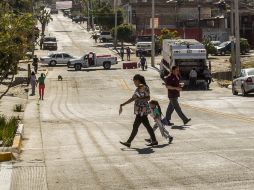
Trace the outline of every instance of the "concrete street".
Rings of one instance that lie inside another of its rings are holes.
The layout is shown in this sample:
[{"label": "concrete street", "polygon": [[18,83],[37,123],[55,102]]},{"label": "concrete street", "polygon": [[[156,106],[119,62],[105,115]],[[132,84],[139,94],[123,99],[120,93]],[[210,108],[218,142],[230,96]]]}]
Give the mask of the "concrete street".
[{"label": "concrete street", "polygon": [[[183,110],[192,120],[191,124],[184,127],[178,116],[174,114],[173,121],[176,125],[168,129],[174,138],[173,144],[168,145],[167,141],[161,137],[159,131],[155,132],[159,142],[159,146],[151,148],[147,147],[144,140],[148,135],[144,127],[140,127],[139,132],[130,149],[125,148],[119,144],[119,140],[125,140],[129,137],[134,119],[133,110],[133,105],[124,107],[123,114],[119,117],[118,112],[120,103],[130,98],[135,88],[131,78],[137,73],[143,74],[146,78],[152,94],[152,98],[160,101],[164,112],[167,106],[167,92],[162,85],[157,71],[151,68],[144,72],[139,69],[135,70],[122,70],[120,63],[109,70],[98,68],[86,69],[76,72],[64,66],[50,67],[46,82],[46,93],[44,101],[38,101],[38,97],[30,97],[25,114],[25,137],[22,154],[16,162],[0,166],[0,189],[23,190],[92,190],[157,189],[191,189],[196,190],[213,189],[254,189],[254,120],[253,111],[254,103],[253,94],[247,97],[233,96],[229,89],[223,89],[214,84],[211,91],[183,91],[180,100]],[[90,34],[77,24],[59,14],[54,17],[54,21],[48,25],[48,33],[57,37],[59,45],[59,50],[77,55],[92,51],[98,54],[113,54],[110,50],[90,39]],[[63,81],[57,81],[57,77],[60,73],[63,77]]]}]

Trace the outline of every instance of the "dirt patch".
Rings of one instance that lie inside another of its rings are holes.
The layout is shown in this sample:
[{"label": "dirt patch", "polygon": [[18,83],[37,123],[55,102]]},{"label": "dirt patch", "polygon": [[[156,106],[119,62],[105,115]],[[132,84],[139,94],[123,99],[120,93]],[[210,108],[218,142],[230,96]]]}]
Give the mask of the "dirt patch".
[{"label": "dirt patch", "polygon": [[229,80],[217,80],[218,85],[223,88],[227,88],[233,83]]}]

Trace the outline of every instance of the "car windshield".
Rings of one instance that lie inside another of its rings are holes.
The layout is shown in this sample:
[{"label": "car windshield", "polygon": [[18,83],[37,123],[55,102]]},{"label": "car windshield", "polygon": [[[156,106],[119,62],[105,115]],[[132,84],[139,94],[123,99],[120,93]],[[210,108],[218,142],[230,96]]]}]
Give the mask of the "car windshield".
[{"label": "car windshield", "polygon": [[224,42],[220,44],[219,47],[224,47],[228,45],[230,43],[228,42]]},{"label": "car windshield", "polygon": [[55,54],[52,53],[47,56],[49,57],[53,57]]},{"label": "car windshield", "polygon": [[254,69],[249,69],[251,70],[247,70],[248,76],[249,76],[253,75],[254,77]]},{"label": "car windshield", "polygon": [[102,32],[101,35],[110,35],[110,32]]},{"label": "car windshield", "polygon": [[44,42],[50,42],[48,41],[56,42],[56,38],[52,37],[46,37],[45,39],[44,37]]}]

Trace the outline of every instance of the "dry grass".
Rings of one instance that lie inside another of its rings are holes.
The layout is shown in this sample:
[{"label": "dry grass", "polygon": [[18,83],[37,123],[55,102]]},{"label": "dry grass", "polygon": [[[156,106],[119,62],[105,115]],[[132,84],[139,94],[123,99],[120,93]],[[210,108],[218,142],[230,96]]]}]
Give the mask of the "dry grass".
[{"label": "dry grass", "polygon": [[232,84],[232,81],[226,80],[217,80],[217,82],[219,86],[224,88],[228,88],[228,86]]},{"label": "dry grass", "polygon": [[242,64],[242,68],[254,68],[254,61],[248,61]]}]

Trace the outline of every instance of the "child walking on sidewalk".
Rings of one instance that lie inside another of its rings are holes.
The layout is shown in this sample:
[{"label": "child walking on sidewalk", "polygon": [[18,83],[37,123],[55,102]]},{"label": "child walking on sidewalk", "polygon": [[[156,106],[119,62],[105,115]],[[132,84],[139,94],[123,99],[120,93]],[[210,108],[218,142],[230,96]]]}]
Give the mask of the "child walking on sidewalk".
[{"label": "child walking on sidewalk", "polygon": [[[155,125],[154,125],[153,129],[155,132],[157,128],[159,128],[162,136],[163,137],[167,140],[168,140],[169,144],[171,144],[173,140],[173,138],[165,128],[164,124],[161,122],[162,118],[160,117],[162,117],[162,113],[161,108],[158,102],[159,101],[151,100],[149,103],[150,110],[150,114],[151,116],[154,120],[155,121]],[[151,142],[151,140],[149,139],[144,139],[148,142]]]}]

